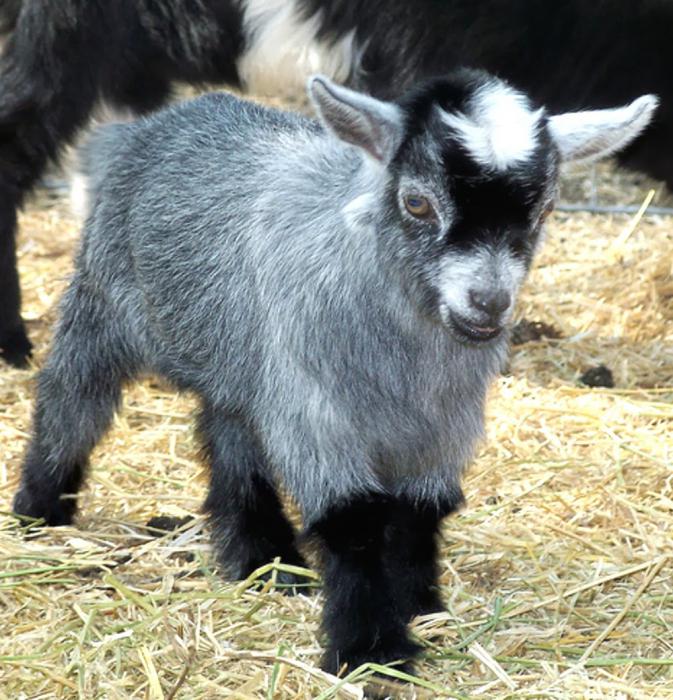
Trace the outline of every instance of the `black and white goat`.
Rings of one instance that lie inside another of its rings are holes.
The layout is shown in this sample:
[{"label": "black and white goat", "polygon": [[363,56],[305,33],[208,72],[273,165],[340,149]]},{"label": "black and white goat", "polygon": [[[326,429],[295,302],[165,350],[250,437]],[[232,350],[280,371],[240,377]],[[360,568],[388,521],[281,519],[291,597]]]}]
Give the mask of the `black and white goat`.
[{"label": "black and white goat", "polygon": [[123,384],[150,370],[201,397],[200,432],[212,472],[207,502],[219,564],[232,577],[242,577],[277,556],[290,563],[303,562],[275,489],[278,479],[301,506],[307,533],[321,545],[326,599],[324,622],[329,639],[325,668],[411,658],[418,650],[405,631],[411,616],[441,607],[437,590],[435,537],[440,520],[462,502],[460,478],[482,432],[484,394],[507,354],[506,325],[553,202],[560,161],[606,155],[635,137],[649,122],[657,100],[648,95],[621,109],[548,116],[521,93],[486,73],[465,71],[421,85],[395,102],[384,102],[315,76],[309,92],[321,121],[261,107],[225,94],[211,94],[130,124],[110,125],[95,135],[86,158],[91,179],[91,208],[72,281],[65,295],[52,351],[40,375],[34,427],[15,504],[15,512],[57,525],[72,521],[89,454],[111,421]]},{"label": "black and white goat", "polygon": [[46,165],[86,122],[100,100],[142,114],[164,103],[174,82],[224,82],[257,93],[298,92],[309,73],[321,71],[336,80],[388,99],[425,77],[440,75],[462,64],[484,68],[503,76],[554,111],[614,106],[649,91],[661,95],[662,105],[655,123],[619,155],[620,162],[673,184],[673,96],[670,77],[673,72],[673,49],[669,37],[673,21],[673,4],[656,0],[616,0],[609,2],[518,0],[415,0],[160,0],[57,0],[4,0],[0,9],[0,29],[15,28],[0,63],[0,355],[16,366],[24,365],[31,349],[21,319],[14,237],[16,210]]}]

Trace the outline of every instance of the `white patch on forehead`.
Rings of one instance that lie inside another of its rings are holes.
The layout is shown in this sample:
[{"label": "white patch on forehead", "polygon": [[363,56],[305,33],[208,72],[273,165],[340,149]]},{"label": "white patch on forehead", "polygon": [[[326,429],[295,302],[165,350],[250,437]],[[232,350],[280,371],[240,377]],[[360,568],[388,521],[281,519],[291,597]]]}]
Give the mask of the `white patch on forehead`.
[{"label": "white patch on forehead", "polygon": [[532,111],[525,96],[499,81],[491,81],[476,90],[470,102],[470,114],[450,113],[440,109],[442,120],[456,132],[456,137],[477,163],[489,169],[504,170],[530,158],[536,147],[538,140],[539,122],[544,110]]},{"label": "white patch on forehead", "polygon": [[241,2],[246,49],[237,64],[239,74],[248,91],[260,95],[282,95],[295,96],[303,93],[307,77],[319,72],[338,82],[344,82],[359,63],[359,55],[355,45],[355,31],[351,30],[334,41],[325,41],[318,38],[322,14],[318,12],[307,18],[302,18],[298,0],[245,0]]}]

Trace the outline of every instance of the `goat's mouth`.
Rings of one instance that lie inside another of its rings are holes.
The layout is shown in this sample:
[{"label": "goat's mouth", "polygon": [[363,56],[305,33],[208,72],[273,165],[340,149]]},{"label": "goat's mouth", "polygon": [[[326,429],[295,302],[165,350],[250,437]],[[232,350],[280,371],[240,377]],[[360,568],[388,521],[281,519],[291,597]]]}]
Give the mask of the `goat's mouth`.
[{"label": "goat's mouth", "polygon": [[459,339],[473,343],[484,343],[492,340],[498,337],[503,331],[503,326],[499,326],[479,325],[468,319],[451,311],[449,315],[450,326],[455,335],[457,335]]}]

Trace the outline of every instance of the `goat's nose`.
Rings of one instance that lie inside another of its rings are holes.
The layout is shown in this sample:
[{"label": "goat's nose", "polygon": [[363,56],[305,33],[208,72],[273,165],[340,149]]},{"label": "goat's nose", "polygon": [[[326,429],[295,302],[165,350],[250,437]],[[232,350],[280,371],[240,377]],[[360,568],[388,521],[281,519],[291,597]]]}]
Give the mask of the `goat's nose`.
[{"label": "goat's nose", "polygon": [[493,291],[473,289],[469,291],[469,299],[473,307],[480,312],[487,314],[492,319],[498,319],[500,315],[509,308],[511,301],[511,297],[509,293],[505,291]]}]

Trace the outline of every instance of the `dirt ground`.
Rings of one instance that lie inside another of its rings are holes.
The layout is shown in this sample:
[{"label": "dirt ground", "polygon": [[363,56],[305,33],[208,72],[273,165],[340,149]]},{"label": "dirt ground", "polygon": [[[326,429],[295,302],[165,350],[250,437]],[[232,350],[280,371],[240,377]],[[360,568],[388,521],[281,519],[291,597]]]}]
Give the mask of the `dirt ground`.
[{"label": "dirt ground", "polygon": [[[508,372],[497,380],[488,405],[488,438],[465,480],[467,507],[442,527],[440,576],[448,611],[415,620],[412,630],[425,648],[415,679],[397,697],[572,698],[673,698],[673,218],[556,214],[550,220],[548,239],[522,296],[516,318],[546,324],[547,337],[534,338],[540,327],[529,326],[528,342],[514,346]],[[319,670],[321,596],[318,581],[313,596],[289,597],[269,586],[224,582],[214,572],[200,506],[206,487],[192,432],[193,401],[150,379],[130,389],[112,431],[95,452],[76,527],[46,530],[36,539],[21,538],[9,513],[29,429],[35,372],[0,368],[0,630],[0,699],[253,698],[361,698],[370,668],[357,669],[341,684]],[[35,369],[44,361],[58,298],[68,276],[79,229],[64,199],[43,193],[28,204],[20,222],[19,254],[29,332],[36,344]],[[649,183],[625,179],[608,169],[601,170],[601,184],[621,202],[642,201]],[[155,538],[145,524],[154,516],[194,517],[173,533]],[[585,371],[603,365],[610,370],[615,387],[589,387],[580,380]]]}]

